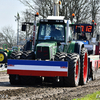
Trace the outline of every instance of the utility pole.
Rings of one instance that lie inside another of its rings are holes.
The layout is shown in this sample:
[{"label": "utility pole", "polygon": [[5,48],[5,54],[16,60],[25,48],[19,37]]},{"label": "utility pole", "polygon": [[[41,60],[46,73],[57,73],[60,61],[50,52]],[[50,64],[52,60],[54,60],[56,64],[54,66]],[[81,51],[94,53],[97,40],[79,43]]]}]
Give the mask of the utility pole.
[{"label": "utility pole", "polygon": [[16,17],[15,15],[16,20],[15,18],[15,21],[17,21],[17,45],[18,47],[19,39],[19,21],[20,17],[18,12]]}]

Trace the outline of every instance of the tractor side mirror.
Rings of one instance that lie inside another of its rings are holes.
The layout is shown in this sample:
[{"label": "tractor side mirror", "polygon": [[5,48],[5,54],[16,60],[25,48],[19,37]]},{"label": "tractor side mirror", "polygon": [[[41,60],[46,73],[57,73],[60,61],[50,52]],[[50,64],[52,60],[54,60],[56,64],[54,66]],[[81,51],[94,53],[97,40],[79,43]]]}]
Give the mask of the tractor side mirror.
[{"label": "tractor side mirror", "polygon": [[22,31],[26,31],[26,25],[24,24],[22,24]]},{"label": "tractor side mirror", "polygon": [[97,34],[96,41],[100,40],[99,39],[99,34]]}]

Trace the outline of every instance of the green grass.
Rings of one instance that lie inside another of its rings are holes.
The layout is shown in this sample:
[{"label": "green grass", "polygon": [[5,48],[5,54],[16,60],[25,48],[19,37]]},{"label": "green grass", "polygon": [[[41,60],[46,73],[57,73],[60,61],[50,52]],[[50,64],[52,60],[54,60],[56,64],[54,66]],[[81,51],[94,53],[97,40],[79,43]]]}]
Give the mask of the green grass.
[{"label": "green grass", "polygon": [[72,100],[100,100],[100,91],[98,91],[92,94],[89,94],[82,98],[77,98]]},{"label": "green grass", "polygon": [[4,71],[0,71],[1,72],[7,72],[7,70],[2,70]]}]

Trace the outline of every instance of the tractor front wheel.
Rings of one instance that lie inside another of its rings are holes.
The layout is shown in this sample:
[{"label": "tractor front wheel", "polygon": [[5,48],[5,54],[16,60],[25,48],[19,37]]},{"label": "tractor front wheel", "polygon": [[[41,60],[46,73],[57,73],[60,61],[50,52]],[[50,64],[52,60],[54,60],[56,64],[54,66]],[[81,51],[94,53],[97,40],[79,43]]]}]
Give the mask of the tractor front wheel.
[{"label": "tractor front wheel", "polygon": [[[80,59],[79,54],[73,53],[68,54],[63,52],[61,53],[57,52],[59,53],[56,53],[55,57],[55,61],[68,61],[68,78],[66,73],[66,77],[59,77],[60,80],[59,84],[61,85],[70,86],[78,86],[79,82],[80,70]],[[57,81],[56,84],[58,83]]]},{"label": "tractor front wheel", "polygon": [[67,57],[66,55],[65,61],[68,61],[68,77],[64,77],[64,82],[65,86],[78,86],[79,84],[80,70],[80,59],[79,55],[75,53],[70,53],[72,54],[67,54]]}]

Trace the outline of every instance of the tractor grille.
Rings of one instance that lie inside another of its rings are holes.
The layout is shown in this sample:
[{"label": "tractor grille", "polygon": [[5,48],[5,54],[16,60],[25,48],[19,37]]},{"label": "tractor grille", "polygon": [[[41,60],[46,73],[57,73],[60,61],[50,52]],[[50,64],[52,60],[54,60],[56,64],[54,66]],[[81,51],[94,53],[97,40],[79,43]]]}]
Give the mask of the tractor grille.
[{"label": "tractor grille", "polygon": [[46,59],[50,59],[49,54],[49,47],[37,47],[37,59],[46,60]]}]

